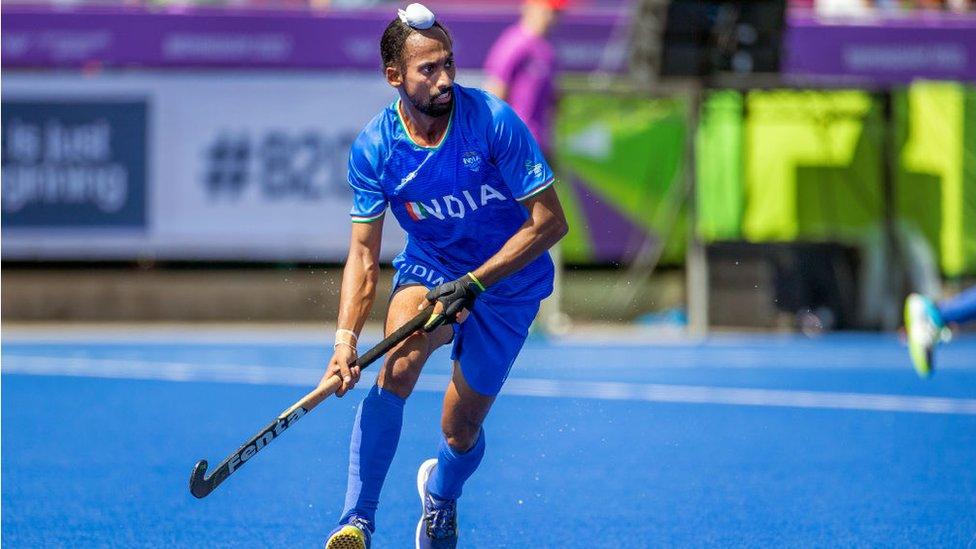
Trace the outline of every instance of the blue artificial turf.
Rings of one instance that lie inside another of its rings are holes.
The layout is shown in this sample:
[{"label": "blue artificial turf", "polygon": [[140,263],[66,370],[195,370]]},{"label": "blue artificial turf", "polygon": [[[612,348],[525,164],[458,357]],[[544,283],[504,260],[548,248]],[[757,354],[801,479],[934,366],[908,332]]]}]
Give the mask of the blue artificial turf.
[{"label": "blue artificial turf", "polygon": [[[461,541],[465,547],[557,547],[931,545],[965,546],[976,539],[976,415],[737,405],[503,393],[486,423],[488,454],[460,500]],[[36,375],[19,368],[2,376],[2,542],[5,547],[73,546],[176,547],[320,547],[342,507],[349,431],[360,392],[325,402],[204,500],[193,499],[186,486],[192,465],[202,457],[216,464],[309,388],[265,383],[228,383]],[[976,399],[976,340],[964,338],[940,350],[940,368],[931,380],[917,380],[898,341],[890,336],[853,335],[818,338],[726,336],[695,344],[552,344],[530,341],[511,379],[566,380],[944,397]],[[35,342],[13,340],[3,345],[4,371],[37,356],[51,362],[76,360],[182,364],[317,368],[327,359],[321,345],[311,343]],[[415,468],[437,448],[441,394],[431,389],[414,393],[408,404],[400,446],[383,492],[374,547],[410,547],[419,507],[414,485]],[[446,353],[438,352],[424,374],[438,379],[449,372]]]}]

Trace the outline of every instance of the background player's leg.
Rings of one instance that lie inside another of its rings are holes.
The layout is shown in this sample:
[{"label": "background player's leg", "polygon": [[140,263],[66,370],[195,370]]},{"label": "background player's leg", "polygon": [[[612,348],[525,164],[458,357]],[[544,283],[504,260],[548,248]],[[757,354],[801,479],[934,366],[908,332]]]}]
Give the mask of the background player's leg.
[{"label": "background player's leg", "polygon": [[939,311],[944,322],[960,324],[976,321],[976,285],[949,299],[938,303]]},{"label": "background player's leg", "polygon": [[[351,440],[348,480],[345,506],[339,524],[347,523],[353,516],[365,519],[372,530],[381,488],[395,453],[400,434],[405,400],[413,390],[424,363],[433,350],[451,340],[453,328],[445,326],[430,334],[416,333],[390,352],[377,378],[377,385],[372,388],[358,409]],[[416,315],[418,305],[423,301],[427,289],[421,286],[410,286],[398,291],[391,300],[385,330],[388,334]]]},{"label": "background player's leg", "polygon": [[459,364],[455,361],[452,378],[445,393],[442,416],[442,428],[444,435],[438,450],[437,466],[432,473],[428,485],[431,494],[440,499],[459,499],[464,483],[479,466],[485,450],[485,441],[482,424],[495,398],[475,392],[464,378]]}]

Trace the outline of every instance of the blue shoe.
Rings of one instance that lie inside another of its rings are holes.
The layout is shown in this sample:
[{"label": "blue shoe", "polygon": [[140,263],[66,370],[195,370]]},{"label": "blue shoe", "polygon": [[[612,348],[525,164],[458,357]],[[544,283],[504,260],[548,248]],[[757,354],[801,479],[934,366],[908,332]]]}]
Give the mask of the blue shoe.
[{"label": "blue shoe", "polygon": [[912,362],[916,371],[920,377],[928,377],[934,369],[933,348],[940,342],[949,340],[951,333],[942,320],[938,310],[932,300],[921,295],[913,293],[905,300],[904,311],[906,336]]},{"label": "blue shoe", "polygon": [[423,508],[423,512],[416,530],[416,549],[456,549],[458,537],[456,500],[441,500],[431,495],[427,489],[427,483],[430,476],[437,464],[437,459],[433,458],[424,462],[418,470],[417,487]]},{"label": "blue shoe", "polygon": [[371,541],[371,528],[368,521],[353,515],[347,524],[339,525],[331,532],[325,545],[325,549],[370,549]]}]

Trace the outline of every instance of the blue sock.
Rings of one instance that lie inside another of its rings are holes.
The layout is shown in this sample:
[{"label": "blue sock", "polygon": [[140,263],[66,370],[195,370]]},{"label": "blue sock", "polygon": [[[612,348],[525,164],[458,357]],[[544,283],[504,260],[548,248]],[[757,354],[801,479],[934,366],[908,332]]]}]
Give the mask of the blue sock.
[{"label": "blue sock", "polygon": [[948,300],[942,302],[937,306],[944,322],[961,324],[976,320],[976,286],[968,289]]},{"label": "blue sock", "polygon": [[372,527],[375,523],[375,515],[382,486],[396,451],[401,431],[405,400],[392,392],[384,390],[374,385],[360,405],[357,414],[351,438],[347,489],[344,509],[339,524],[345,524],[353,514],[367,520]]},{"label": "blue sock", "polygon": [[428,489],[436,498],[444,500],[454,500],[460,497],[464,483],[474,472],[478,467],[485,453],[485,439],[484,430],[482,429],[474,446],[464,453],[458,453],[449,446],[446,440],[442,438],[437,455],[438,463],[428,481]]}]

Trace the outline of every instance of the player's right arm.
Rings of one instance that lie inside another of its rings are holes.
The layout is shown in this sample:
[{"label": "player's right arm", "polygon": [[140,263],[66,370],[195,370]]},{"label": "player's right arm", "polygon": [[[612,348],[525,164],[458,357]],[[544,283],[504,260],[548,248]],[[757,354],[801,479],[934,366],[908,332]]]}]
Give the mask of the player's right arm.
[{"label": "player's right arm", "polygon": [[387,207],[387,200],[380,181],[382,151],[378,146],[383,140],[376,132],[372,121],[351,146],[348,168],[348,182],[353,193],[352,207],[350,213],[353,223],[349,251],[342,278],[336,337],[333,354],[322,382],[337,374],[343,382],[336,394],[341,397],[359,381],[360,368],[350,368],[349,364],[355,360],[357,339],[372,307],[379,273],[379,259],[384,213]]},{"label": "player's right arm", "polygon": [[337,373],[344,382],[336,394],[341,397],[357,383],[361,373],[359,368],[349,366],[357,357],[355,344],[368,316],[374,301],[379,274],[379,256],[381,244],[383,217],[372,222],[353,222],[349,252],[344,268],[340,292],[340,300],[337,324],[338,328],[334,352],[320,384]]}]

